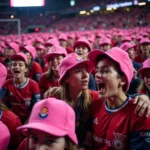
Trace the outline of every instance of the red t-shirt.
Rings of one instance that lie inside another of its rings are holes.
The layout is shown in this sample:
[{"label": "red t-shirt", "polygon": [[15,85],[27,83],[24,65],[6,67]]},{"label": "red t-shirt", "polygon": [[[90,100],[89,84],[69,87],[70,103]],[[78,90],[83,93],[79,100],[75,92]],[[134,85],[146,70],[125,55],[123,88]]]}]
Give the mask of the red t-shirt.
[{"label": "red t-shirt", "polygon": [[30,113],[33,106],[36,102],[40,100],[40,91],[38,85],[34,80],[27,78],[27,81],[22,86],[18,87],[16,85],[14,82],[14,79],[10,79],[6,81],[3,87],[3,89],[4,95],[3,93],[4,98],[5,99],[3,99],[6,104],[11,104],[11,108],[12,112],[13,112],[20,117],[22,124],[27,119]]},{"label": "red t-shirt", "polygon": [[39,84],[40,91],[41,95],[42,98],[43,96],[43,94],[51,87],[59,87],[59,84],[57,80],[52,79],[48,79],[46,76],[47,73],[45,73],[41,75],[40,79],[38,84]]},{"label": "red t-shirt", "polygon": [[32,65],[31,69],[29,71],[28,77],[38,82],[40,77],[42,73],[42,69],[40,65],[41,64],[39,64],[35,62],[33,62]]},{"label": "red t-shirt", "polygon": [[8,110],[0,110],[0,114],[1,114],[0,116],[0,120],[7,126],[10,132],[11,136],[10,142],[9,143],[9,147],[14,147],[18,146],[18,145],[20,142],[22,138],[21,133],[20,131],[16,130],[17,128],[18,127],[22,125],[20,120],[19,117],[12,112]]}]

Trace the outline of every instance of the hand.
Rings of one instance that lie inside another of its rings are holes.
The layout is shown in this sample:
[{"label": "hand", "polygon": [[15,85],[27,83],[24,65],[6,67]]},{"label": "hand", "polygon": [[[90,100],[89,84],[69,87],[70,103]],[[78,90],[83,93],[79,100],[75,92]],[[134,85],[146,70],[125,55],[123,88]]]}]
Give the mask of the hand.
[{"label": "hand", "polygon": [[134,99],[133,103],[136,104],[137,104],[135,111],[135,113],[136,113],[140,116],[142,116],[145,112],[146,117],[149,117],[150,113],[150,102],[149,98],[145,95],[138,95],[140,96],[136,96]]},{"label": "hand", "polygon": [[54,94],[58,88],[59,87],[54,87],[52,88],[51,88],[44,93],[43,97],[46,98],[51,97],[53,94],[54,96]]}]

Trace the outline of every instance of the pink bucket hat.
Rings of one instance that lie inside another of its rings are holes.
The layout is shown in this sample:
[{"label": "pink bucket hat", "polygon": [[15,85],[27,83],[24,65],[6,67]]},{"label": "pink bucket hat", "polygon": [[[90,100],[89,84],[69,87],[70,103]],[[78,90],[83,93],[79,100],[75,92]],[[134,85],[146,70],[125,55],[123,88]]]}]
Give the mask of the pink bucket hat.
[{"label": "pink bucket hat", "polygon": [[127,52],[124,51],[118,47],[114,47],[109,50],[105,52],[100,50],[93,50],[93,51],[89,53],[88,58],[96,65],[98,60],[97,59],[100,55],[104,55],[103,54],[107,56],[114,61],[119,65],[121,70],[124,74],[125,75],[127,80],[126,91],[128,90],[130,83],[131,79],[132,81],[133,73],[133,66],[131,61],[129,57]]},{"label": "pink bucket hat", "polygon": [[77,46],[77,45],[81,44],[85,44],[88,48],[90,53],[91,49],[91,48],[90,44],[88,40],[84,38],[81,38],[75,42],[73,46],[74,51],[75,49]]},{"label": "pink bucket hat", "polygon": [[60,46],[55,45],[49,49],[48,54],[45,55],[45,58],[48,63],[50,58],[50,57],[54,55],[63,55],[65,58],[67,56],[67,52],[65,48],[64,50],[64,48]]},{"label": "pink bucket hat", "polygon": [[72,54],[67,55],[63,60],[59,66],[58,69],[60,77],[59,80],[60,85],[62,81],[62,80],[65,76],[68,71],[73,68],[80,64],[84,64],[88,66],[88,70],[90,74],[94,68],[94,66],[92,62],[88,60],[83,60],[80,56],[75,53],[70,53]]},{"label": "pink bucket hat", "polygon": [[1,132],[0,139],[0,150],[7,150],[8,149],[8,145],[10,140],[10,133],[6,125],[4,124],[2,124],[4,123],[0,121],[0,134]]},{"label": "pink bucket hat", "polygon": [[11,48],[16,52],[14,53],[18,53],[19,51],[19,45],[15,43],[6,43],[6,49],[7,47],[7,46]]},{"label": "pink bucket hat", "polygon": [[59,43],[57,39],[51,39],[47,41],[44,45],[46,46],[50,46],[59,45]]},{"label": "pink bucket hat", "polygon": [[143,62],[143,67],[142,68],[138,70],[138,72],[141,78],[143,79],[143,74],[145,70],[149,69],[150,71],[150,58],[148,59]]},{"label": "pink bucket hat", "polygon": [[7,70],[5,66],[1,63],[0,64],[0,71],[1,69],[0,78],[0,89],[1,89],[7,77]]},{"label": "pink bucket hat", "polygon": [[134,48],[137,46],[134,44],[128,43],[130,42],[126,42],[124,43],[119,47],[122,49],[127,52],[129,49]]},{"label": "pink bucket hat", "polygon": [[30,53],[32,57],[33,61],[36,57],[36,50],[32,45],[28,45],[26,46],[22,46],[21,45],[20,50],[24,49]]},{"label": "pink bucket hat", "polygon": [[20,52],[20,53],[15,54],[10,57],[11,61],[12,60],[20,59],[26,62],[27,63],[28,62],[27,57],[24,53]]},{"label": "pink bucket hat", "polygon": [[146,44],[150,44],[150,40],[147,38],[143,38],[142,40],[141,38],[140,45]]},{"label": "pink bucket hat", "polygon": [[105,45],[107,44],[112,45],[111,40],[108,38],[101,38],[99,44],[100,46]]},{"label": "pink bucket hat", "polygon": [[38,103],[35,104],[32,110],[29,120],[27,124],[17,128],[18,129],[36,129],[50,134],[56,136],[67,136],[76,144],[78,143],[75,131],[75,114],[73,109],[65,102],[64,101],[53,98],[49,98],[38,102]]}]

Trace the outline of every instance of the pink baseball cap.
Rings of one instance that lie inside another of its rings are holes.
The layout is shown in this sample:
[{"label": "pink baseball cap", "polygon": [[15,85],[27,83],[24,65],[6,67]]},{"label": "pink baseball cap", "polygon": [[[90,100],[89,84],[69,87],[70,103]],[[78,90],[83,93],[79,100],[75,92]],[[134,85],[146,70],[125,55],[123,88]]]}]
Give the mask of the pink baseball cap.
[{"label": "pink baseball cap", "polygon": [[83,60],[80,56],[75,53],[70,53],[72,54],[67,55],[63,60],[59,66],[58,69],[60,77],[59,80],[60,85],[62,81],[62,80],[65,76],[68,71],[73,68],[80,64],[84,64],[87,65],[88,69],[88,72],[91,73],[94,68],[94,67],[93,63],[89,60]]},{"label": "pink baseball cap", "polygon": [[16,54],[15,54],[10,57],[11,60],[16,60],[17,59],[22,60],[27,63],[28,62],[27,57],[24,53],[20,52]]},{"label": "pink baseball cap", "polygon": [[0,64],[0,71],[1,69],[0,78],[0,89],[1,89],[7,77],[7,70],[5,66],[1,63]]},{"label": "pink baseball cap", "polygon": [[59,45],[59,43],[57,39],[51,39],[47,41],[44,45],[46,46],[50,46]]},{"label": "pink baseball cap", "polygon": [[74,51],[75,49],[77,46],[77,45],[82,44],[86,45],[88,48],[90,53],[91,49],[91,47],[89,41],[88,40],[84,38],[81,38],[75,42],[73,46]]},{"label": "pink baseball cap", "polygon": [[127,52],[129,49],[137,47],[136,46],[136,44],[131,44],[130,42],[127,42],[123,43],[120,47],[121,49]]},{"label": "pink baseball cap", "polygon": [[105,45],[107,44],[112,45],[111,40],[108,38],[101,38],[99,44],[100,46]]},{"label": "pink baseball cap", "polygon": [[78,143],[75,131],[75,115],[74,111],[65,101],[53,98],[48,98],[46,99],[45,99],[36,103],[33,108],[28,122],[27,124],[19,127],[16,129],[36,129],[50,134],[56,136],[67,136],[76,144]]},{"label": "pink baseball cap", "polygon": [[10,140],[10,133],[6,125],[2,123],[4,122],[0,121],[0,134],[1,132],[0,139],[0,150],[7,150],[8,149],[8,145]]},{"label": "pink baseball cap", "polygon": [[144,71],[148,69],[149,71],[150,69],[150,58],[146,60],[143,62],[143,67],[138,70],[138,72],[141,78],[143,79],[143,75]]},{"label": "pink baseball cap", "polygon": [[68,40],[67,35],[63,34],[61,34],[58,39],[61,40],[67,41]]},{"label": "pink baseball cap", "polygon": [[36,50],[32,45],[28,45],[26,46],[21,46],[20,49],[21,51],[23,49],[24,51],[24,49],[30,53],[32,57],[33,61],[36,57]]},{"label": "pink baseball cap", "polygon": [[118,47],[114,47],[109,50],[105,52],[100,50],[93,50],[93,51],[89,53],[88,57],[96,66],[98,61],[97,59],[100,55],[104,55],[103,54],[107,56],[114,61],[119,65],[121,70],[124,74],[127,80],[126,91],[128,90],[130,83],[131,79],[132,81],[133,73],[133,66],[131,61],[127,52],[124,51]]},{"label": "pink baseball cap", "polygon": [[60,46],[56,45],[55,45],[49,49],[48,54],[45,55],[45,58],[48,63],[50,58],[50,57],[54,55],[63,55],[65,58],[67,56],[67,52],[66,49]]},{"label": "pink baseball cap", "polygon": [[141,38],[140,45],[146,44],[150,44],[150,40],[147,38],[143,38],[142,40]]},{"label": "pink baseball cap", "polygon": [[19,45],[15,43],[6,43],[6,49],[7,47],[7,46],[11,48],[16,52],[14,53],[18,53],[20,50],[19,49]]}]

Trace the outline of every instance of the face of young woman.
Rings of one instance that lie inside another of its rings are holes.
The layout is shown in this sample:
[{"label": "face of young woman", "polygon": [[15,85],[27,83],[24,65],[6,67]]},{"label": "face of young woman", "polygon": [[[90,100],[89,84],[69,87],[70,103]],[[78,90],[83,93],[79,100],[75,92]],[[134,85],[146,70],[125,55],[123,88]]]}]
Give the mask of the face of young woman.
[{"label": "face of young woman", "polygon": [[18,78],[25,77],[25,73],[27,72],[27,68],[24,61],[20,60],[14,60],[13,62],[12,60],[11,70],[14,76],[14,78]]},{"label": "face of young woman", "polygon": [[89,78],[88,67],[87,69],[86,65],[82,64],[78,66],[69,71],[69,75],[67,79],[66,80],[67,83],[70,89],[71,88],[81,90],[89,89],[88,88]]},{"label": "face of young woman", "polygon": [[144,83],[150,92],[150,70],[146,70],[144,73]]},{"label": "face of young woman", "polygon": [[87,58],[89,51],[86,45],[84,44],[78,44],[75,49],[75,53],[79,55],[82,59],[87,59]]},{"label": "face of young woman", "polygon": [[95,79],[97,84],[98,91],[101,96],[107,98],[115,96],[117,96],[120,90],[119,89],[120,85],[119,87],[121,81],[121,77],[120,79],[119,76],[115,68],[116,68],[116,63],[113,61],[107,58],[103,58],[105,59],[101,59],[98,63],[96,69]]},{"label": "face of young woman", "polygon": [[64,150],[65,148],[65,137],[55,137],[47,133],[37,130],[32,129],[30,132],[29,139],[29,150]]},{"label": "face of young woman", "polygon": [[58,67],[59,65],[62,61],[64,57],[61,55],[54,55],[50,58],[49,65],[53,71],[58,71]]}]

